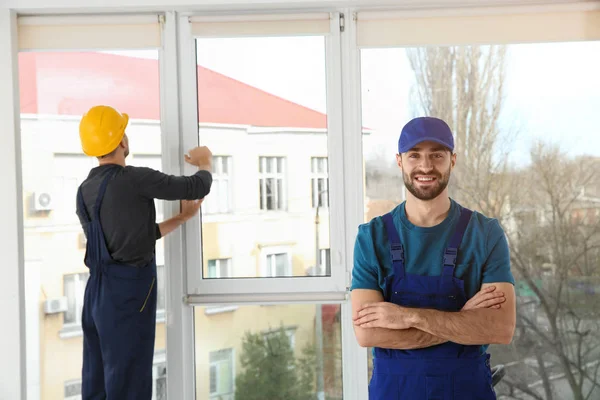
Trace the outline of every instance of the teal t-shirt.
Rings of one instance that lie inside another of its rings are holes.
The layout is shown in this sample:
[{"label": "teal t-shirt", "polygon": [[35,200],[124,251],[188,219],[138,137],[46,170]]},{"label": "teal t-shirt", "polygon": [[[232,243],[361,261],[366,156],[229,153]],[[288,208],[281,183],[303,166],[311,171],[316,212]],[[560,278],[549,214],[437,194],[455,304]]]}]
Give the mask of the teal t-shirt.
[{"label": "teal t-shirt", "polygon": [[[503,230],[496,219],[489,218],[474,210],[458,250],[456,262],[455,276],[463,281],[467,299],[472,297],[480,290],[482,283],[511,282],[514,286],[514,279],[510,269],[510,259],[508,243]],[[391,211],[395,225],[404,248],[406,274],[437,276],[441,275],[444,251],[454,231],[460,213],[458,204],[451,198],[451,207],[447,217],[438,225],[431,227],[418,227],[411,223],[406,216],[404,202]],[[378,290],[385,294],[385,278],[393,273],[386,229],[382,217],[377,217],[368,222],[359,226],[354,249],[354,261],[351,290],[358,289],[367,289]],[[482,352],[487,350],[488,345],[483,345]]]}]

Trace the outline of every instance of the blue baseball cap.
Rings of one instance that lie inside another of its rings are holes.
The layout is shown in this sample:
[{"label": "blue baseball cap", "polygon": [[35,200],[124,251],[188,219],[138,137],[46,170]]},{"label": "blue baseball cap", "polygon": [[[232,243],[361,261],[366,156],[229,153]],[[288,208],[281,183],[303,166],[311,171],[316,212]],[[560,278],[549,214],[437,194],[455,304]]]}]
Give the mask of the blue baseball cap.
[{"label": "blue baseball cap", "polygon": [[426,141],[433,141],[447,147],[450,151],[454,151],[454,140],[452,132],[447,123],[440,119],[432,117],[417,117],[408,122],[403,128],[401,132],[398,144],[398,153],[404,153],[410,150],[420,143]]}]

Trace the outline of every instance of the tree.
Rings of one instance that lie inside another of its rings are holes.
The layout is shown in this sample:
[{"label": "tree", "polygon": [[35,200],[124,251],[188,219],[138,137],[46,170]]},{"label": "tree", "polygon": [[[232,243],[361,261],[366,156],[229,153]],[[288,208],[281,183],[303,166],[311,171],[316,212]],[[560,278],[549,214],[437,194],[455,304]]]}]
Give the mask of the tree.
[{"label": "tree", "polygon": [[[518,296],[518,312],[517,331],[512,346],[495,354],[492,346],[493,360],[512,364],[497,391],[513,399],[567,399],[582,400],[598,396],[600,386],[598,373],[600,352],[598,301],[588,295],[577,286],[588,278],[600,276],[599,229],[598,223],[587,224],[573,217],[587,200],[583,194],[590,185],[600,187],[598,161],[591,158],[571,160],[555,148],[540,143],[532,148],[532,165],[519,170],[509,165],[507,155],[513,132],[501,129],[499,120],[504,101],[506,46],[468,46],[463,47],[433,47],[408,50],[408,57],[415,75],[415,89],[413,93],[414,113],[434,116],[444,119],[455,132],[458,161],[450,188],[451,196],[464,205],[499,220],[509,237],[513,275],[527,294]],[[562,389],[556,385],[556,376],[566,382]]]},{"label": "tree", "polygon": [[310,362],[311,357],[309,345],[303,352],[303,356],[296,359],[287,334],[283,327],[266,336],[260,333],[246,332],[242,345],[242,352],[240,356],[240,361],[243,371],[237,375],[235,400],[302,400],[315,398],[314,389],[314,362]]},{"label": "tree", "polygon": [[461,46],[459,47],[429,47],[408,50],[407,55],[415,76],[416,85],[412,97],[413,112],[417,115],[426,115],[438,117],[446,121],[455,134],[455,151],[459,158],[452,177],[453,181],[449,188],[451,196],[466,206],[476,208],[489,215],[495,216],[499,214],[505,200],[504,195],[511,185],[507,159],[509,138],[507,131],[500,135],[499,119],[503,103],[505,74],[506,46]]},{"label": "tree", "polygon": [[[600,171],[598,163],[591,159],[571,160],[557,148],[538,142],[532,149],[532,167],[523,174],[523,182],[536,182],[521,188],[528,193],[527,200],[521,199],[520,208],[517,212],[518,229],[513,229],[510,239],[513,267],[533,293],[530,298],[534,306],[534,313],[520,312],[518,316],[518,328],[515,343],[522,355],[533,357],[537,361],[529,370],[540,380],[543,394],[531,393],[531,382],[516,374],[512,374],[507,386],[513,398],[563,399],[565,394],[559,393],[552,380],[551,376],[559,376],[568,382],[569,398],[576,400],[590,399],[600,394],[599,358],[600,354],[600,336],[596,333],[600,328],[600,310],[592,294],[600,282],[600,226],[594,220],[577,218],[581,210],[589,210],[589,199],[585,195],[585,188],[590,186]],[[530,393],[528,398],[518,394]]]}]

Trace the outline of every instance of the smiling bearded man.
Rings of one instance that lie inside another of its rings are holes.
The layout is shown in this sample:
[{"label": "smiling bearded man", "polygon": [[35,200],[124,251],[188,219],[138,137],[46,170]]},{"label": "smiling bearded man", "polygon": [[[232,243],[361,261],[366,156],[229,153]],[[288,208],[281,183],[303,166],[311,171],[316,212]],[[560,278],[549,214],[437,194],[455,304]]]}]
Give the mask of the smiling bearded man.
[{"label": "smiling bearded man", "polygon": [[446,122],[436,118],[423,117],[411,120],[402,128],[396,158],[408,191],[406,201],[394,208],[391,212],[359,226],[355,247],[351,289],[355,336],[360,346],[374,348],[374,368],[369,390],[370,400],[399,399],[424,400],[496,400],[491,378],[490,357],[487,351],[489,344],[508,344],[512,340],[516,319],[515,293],[507,240],[498,221],[463,207],[448,196],[448,182],[456,162],[453,135]]}]

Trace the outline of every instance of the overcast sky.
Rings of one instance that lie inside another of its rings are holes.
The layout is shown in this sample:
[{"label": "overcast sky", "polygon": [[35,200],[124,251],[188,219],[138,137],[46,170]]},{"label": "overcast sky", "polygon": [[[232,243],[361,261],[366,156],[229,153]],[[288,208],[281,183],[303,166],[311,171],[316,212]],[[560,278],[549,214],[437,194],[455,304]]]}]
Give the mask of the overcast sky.
[{"label": "overcast sky", "polygon": [[[583,43],[527,44],[509,46],[504,110],[500,122],[503,130],[520,132],[513,143],[515,163],[527,164],[529,145],[535,137],[559,144],[569,154],[589,154],[600,156],[600,129],[596,118],[600,117],[600,42],[581,42]],[[326,111],[325,43],[322,37],[203,39],[198,42],[198,64],[294,102],[322,112]],[[408,97],[414,77],[403,49],[368,49],[361,52],[362,111],[363,125],[376,130],[365,147],[365,154],[371,157],[388,151],[392,160],[401,127],[412,116]]]}]

